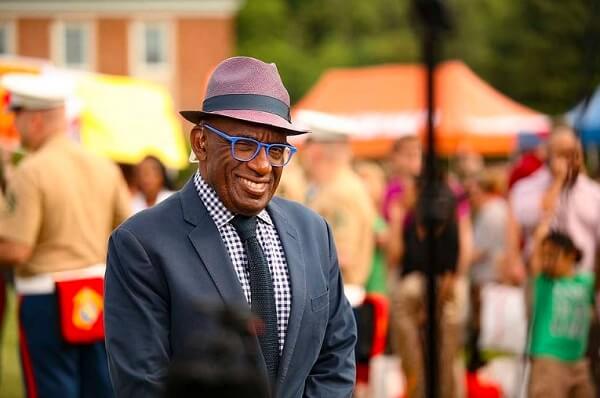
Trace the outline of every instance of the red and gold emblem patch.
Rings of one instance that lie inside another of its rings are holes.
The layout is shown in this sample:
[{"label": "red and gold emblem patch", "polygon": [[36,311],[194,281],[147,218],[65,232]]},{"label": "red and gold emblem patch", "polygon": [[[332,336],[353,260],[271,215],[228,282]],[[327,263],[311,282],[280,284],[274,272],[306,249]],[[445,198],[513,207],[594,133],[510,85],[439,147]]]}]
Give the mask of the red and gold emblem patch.
[{"label": "red and gold emblem patch", "polygon": [[97,342],[104,340],[103,305],[103,278],[91,278],[69,281],[64,281],[56,282],[60,310],[61,324],[61,328],[64,339],[69,343],[76,344],[81,344]]},{"label": "red and gold emblem patch", "polygon": [[72,322],[77,328],[85,330],[90,330],[97,321],[103,310],[103,299],[97,292],[87,287],[83,287],[73,298],[73,309]]}]

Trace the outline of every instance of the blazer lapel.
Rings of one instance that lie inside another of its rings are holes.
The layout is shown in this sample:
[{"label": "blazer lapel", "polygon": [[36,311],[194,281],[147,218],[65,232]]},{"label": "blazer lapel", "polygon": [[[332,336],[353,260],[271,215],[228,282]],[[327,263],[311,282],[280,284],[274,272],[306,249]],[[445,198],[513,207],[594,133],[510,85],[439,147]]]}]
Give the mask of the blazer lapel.
[{"label": "blazer lapel", "polygon": [[196,227],[187,235],[219,292],[224,302],[237,307],[242,303],[247,303],[233,265],[219,232],[198,194],[191,178],[181,192],[181,201],[185,220]]},{"label": "blazer lapel", "polygon": [[269,212],[277,230],[284,250],[290,278],[292,298],[292,303],[285,342],[279,369],[279,376],[278,385],[283,384],[292,358],[300,330],[301,323],[306,301],[306,274],[305,265],[300,246],[299,235],[296,229],[288,223],[286,218],[279,206],[272,201],[267,209]]}]

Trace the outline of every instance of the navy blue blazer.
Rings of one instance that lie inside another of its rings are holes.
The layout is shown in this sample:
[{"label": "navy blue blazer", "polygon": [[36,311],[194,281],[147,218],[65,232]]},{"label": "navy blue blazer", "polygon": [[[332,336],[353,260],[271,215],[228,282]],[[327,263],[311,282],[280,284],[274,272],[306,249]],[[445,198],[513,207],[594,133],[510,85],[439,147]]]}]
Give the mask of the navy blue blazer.
[{"label": "navy blue blazer", "polygon": [[[248,305],[231,261],[216,226],[203,204],[191,179],[183,189],[158,205],[132,217],[115,230],[110,238],[105,283],[105,328],[110,374],[117,397],[159,397],[171,358],[183,350],[190,333],[201,330],[206,323],[197,313],[196,302],[218,302],[237,306]],[[301,205],[279,198],[273,198],[267,209],[276,227],[285,252],[291,281],[292,305],[276,389],[278,397],[351,397],[355,380],[354,348],[356,340],[356,326],[351,308],[344,295],[336,252],[330,228],[321,217]]]}]

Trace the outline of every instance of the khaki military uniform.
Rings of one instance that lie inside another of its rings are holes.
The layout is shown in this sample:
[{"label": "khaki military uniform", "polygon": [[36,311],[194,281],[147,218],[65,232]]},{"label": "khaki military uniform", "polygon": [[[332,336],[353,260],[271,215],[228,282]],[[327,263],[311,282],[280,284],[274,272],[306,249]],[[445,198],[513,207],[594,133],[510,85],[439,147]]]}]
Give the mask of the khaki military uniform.
[{"label": "khaki military uniform", "polygon": [[307,186],[306,180],[302,169],[298,163],[297,158],[293,157],[289,163],[284,168],[281,179],[275,194],[289,200],[300,202],[303,202],[306,196]]},{"label": "khaki military uniform", "polygon": [[[15,289],[19,296],[19,343],[26,396],[73,398],[94,397],[114,397],[108,373],[107,355],[103,337],[103,281],[108,241],[111,231],[130,214],[130,196],[117,166],[84,150],[81,146],[69,140],[62,131],[48,131],[53,126],[65,123],[64,108],[67,93],[64,82],[56,76],[25,74],[5,74],[0,80],[0,85],[10,93],[9,109],[15,111],[15,122],[23,121],[21,134],[30,135],[34,142],[43,138],[42,146],[24,158],[9,176],[4,203],[0,203],[0,237],[7,247],[25,246],[31,250],[24,264],[18,264],[15,270]],[[34,115],[30,112],[40,112],[37,126],[29,123]]]},{"label": "khaki military uniform", "polygon": [[24,158],[10,178],[4,205],[0,213],[0,237],[15,242],[23,243],[32,248],[32,255],[28,261],[16,269],[15,288],[20,297],[19,306],[21,359],[26,370],[23,375],[27,396],[46,396],[72,398],[84,396],[113,397],[108,372],[107,357],[104,342],[99,335],[89,342],[73,342],[66,335],[65,318],[85,331],[97,323],[103,307],[101,295],[84,284],[72,299],[73,307],[71,313],[57,290],[59,281],[73,283],[103,277],[108,240],[111,231],[130,214],[130,197],[125,183],[117,166],[106,160],[89,153],[63,135],[51,136],[40,149]]},{"label": "khaki military uniform", "polygon": [[24,277],[59,271],[79,269],[91,265],[105,262],[108,238],[112,230],[130,214],[130,197],[124,181],[117,166],[107,160],[91,154],[63,135],[53,136],[40,150],[27,156],[19,165],[10,179],[3,210],[0,214],[0,237],[29,245],[33,250],[31,258],[26,264],[16,269],[16,275]]},{"label": "khaki military uniform", "polygon": [[326,219],[331,226],[337,249],[344,285],[356,285],[364,287],[370,272],[375,246],[374,224],[376,215],[376,211],[368,192],[361,179],[350,169],[342,169],[331,182],[321,188],[307,204]]}]

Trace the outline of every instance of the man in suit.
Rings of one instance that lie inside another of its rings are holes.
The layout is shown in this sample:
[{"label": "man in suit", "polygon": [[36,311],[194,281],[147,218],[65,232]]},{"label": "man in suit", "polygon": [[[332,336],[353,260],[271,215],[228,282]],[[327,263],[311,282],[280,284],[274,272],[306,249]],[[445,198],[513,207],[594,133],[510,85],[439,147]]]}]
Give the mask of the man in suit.
[{"label": "man in suit", "polygon": [[118,397],[153,397],[160,394],[171,358],[183,353],[190,335],[206,328],[210,321],[195,311],[198,303],[221,303],[233,306],[247,305],[261,322],[257,334],[259,368],[272,387],[271,395],[279,397],[351,397],[355,378],[354,347],[356,339],[356,328],[351,309],[344,295],[336,251],[330,228],[320,216],[296,203],[273,197],[284,167],[297,149],[287,143],[287,136],[307,132],[290,123],[289,96],[274,65],[246,57],[235,57],[218,64],[209,81],[202,111],[185,111],[181,114],[195,125],[190,134],[192,157],[199,162],[198,171],[183,189],[160,204],[131,218],[115,231],[110,239],[105,290],[105,322],[110,373]]}]

